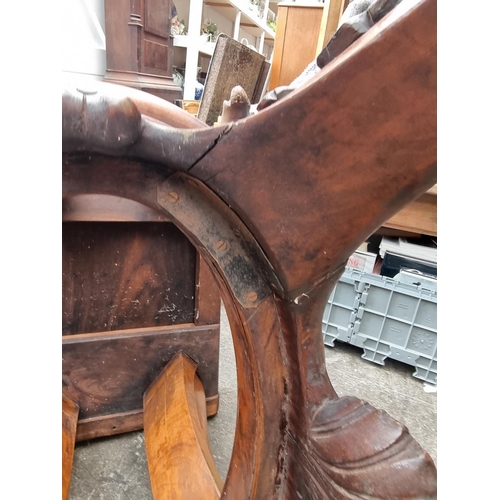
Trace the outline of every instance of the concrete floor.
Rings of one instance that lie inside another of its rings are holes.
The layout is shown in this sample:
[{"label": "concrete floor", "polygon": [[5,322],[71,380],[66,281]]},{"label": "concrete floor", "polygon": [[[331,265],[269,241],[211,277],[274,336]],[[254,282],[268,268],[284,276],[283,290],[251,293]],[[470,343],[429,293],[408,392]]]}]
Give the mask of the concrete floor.
[{"label": "concrete floor", "polygon": [[[339,396],[351,394],[369,402],[374,406],[385,410],[393,417],[406,425],[413,436],[429,453],[437,464],[437,392],[425,392],[425,383],[412,377],[413,367],[389,359],[383,367],[361,359],[362,349],[338,341],[335,348],[325,347],[328,373]],[[79,443],[76,447],[69,500],[152,500],[145,451],[143,432],[133,432],[128,434]],[[208,424],[211,447],[219,471],[222,477],[226,476],[230,461],[236,417],[236,402],[237,398],[236,371],[231,335],[226,315],[222,308],[221,317],[220,367],[219,382],[220,405],[218,414],[209,420]]]}]

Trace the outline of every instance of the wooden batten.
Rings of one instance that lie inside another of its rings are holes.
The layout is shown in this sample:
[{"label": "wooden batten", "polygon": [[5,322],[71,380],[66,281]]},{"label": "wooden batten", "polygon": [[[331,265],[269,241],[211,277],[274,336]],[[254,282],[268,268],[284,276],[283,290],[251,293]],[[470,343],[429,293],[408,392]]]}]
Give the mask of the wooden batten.
[{"label": "wooden batten", "polygon": [[66,500],[68,497],[71,479],[77,428],[79,407],[71,400],[63,395],[62,400],[62,499]]},{"label": "wooden batten", "polygon": [[432,236],[437,236],[437,185],[406,206],[399,212],[384,223],[384,228],[388,228],[411,233],[413,236],[421,234]]},{"label": "wooden batten", "polygon": [[215,324],[219,324],[220,320],[221,299],[219,289],[210,269],[201,255],[197,253],[196,263],[195,292],[195,314],[194,321],[197,326]]},{"label": "wooden batten", "polygon": [[223,486],[223,482],[217,470],[209,445],[206,420],[205,397],[202,382],[196,374],[197,364],[181,351],[172,360],[148,389],[144,396],[144,429],[149,473],[154,500],[219,500]]},{"label": "wooden batten", "polygon": [[83,194],[63,199],[62,212],[62,218],[63,222],[75,221],[102,222],[169,222],[168,218],[157,211],[131,200],[124,198],[115,196],[99,194]]},{"label": "wooden batten", "polygon": [[198,371],[206,394],[206,412],[211,416],[218,411],[218,354],[219,350],[218,325],[197,326],[190,324],[159,327],[63,336],[62,341],[63,360],[62,365],[64,394],[79,403],[80,409],[80,417],[77,436],[77,441],[142,429],[142,421],[143,393],[180,349],[200,363]]}]

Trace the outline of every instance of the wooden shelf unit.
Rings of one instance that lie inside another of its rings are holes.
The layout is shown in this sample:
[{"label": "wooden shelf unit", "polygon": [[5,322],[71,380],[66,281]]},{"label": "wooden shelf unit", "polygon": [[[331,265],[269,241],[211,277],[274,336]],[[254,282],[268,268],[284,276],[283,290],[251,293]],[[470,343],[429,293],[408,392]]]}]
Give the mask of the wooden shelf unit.
[{"label": "wooden shelf unit", "polygon": [[[276,15],[274,4],[269,0],[265,0],[262,19],[258,16],[257,6],[252,5],[250,0],[177,0],[176,5],[179,15],[179,19],[183,18],[182,11],[187,12],[188,21],[187,23],[188,35],[175,35],[173,44],[175,48],[186,51],[184,71],[184,85],[183,100],[193,100],[195,93],[195,83],[200,65],[200,56],[211,58],[216,42],[208,42],[200,34],[202,24],[207,16],[205,8],[210,8],[225,22],[226,28],[220,31],[243,43],[247,43],[252,46],[261,54],[265,54],[265,44],[271,47],[271,53],[266,55],[270,61],[274,48],[275,33],[266,23],[268,11],[272,12]],[[208,67],[209,59],[203,63]]]}]

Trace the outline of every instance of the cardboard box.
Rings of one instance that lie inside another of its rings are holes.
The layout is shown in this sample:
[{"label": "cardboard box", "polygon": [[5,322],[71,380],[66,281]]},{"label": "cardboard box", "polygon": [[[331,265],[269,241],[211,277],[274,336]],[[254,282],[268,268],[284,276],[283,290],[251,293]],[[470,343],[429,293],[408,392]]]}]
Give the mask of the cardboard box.
[{"label": "cardboard box", "polygon": [[348,260],[347,266],[365,272],[371,273],[373,272],[377,256],[376,254],[365,252],[358,250],[351,255]]}]

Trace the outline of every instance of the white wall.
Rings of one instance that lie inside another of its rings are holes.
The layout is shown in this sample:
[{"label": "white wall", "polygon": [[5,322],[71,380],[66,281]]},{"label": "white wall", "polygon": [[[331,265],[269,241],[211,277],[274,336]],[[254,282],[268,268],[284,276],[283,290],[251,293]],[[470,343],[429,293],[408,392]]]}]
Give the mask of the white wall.
[{"label": "white wall", "polygon": [[63,11],[62,20],[62,68],[64,81],[73,82],[89,80],[102,80],[106,70],[105,41],[104,0],[66,0],[62,2]]}]

